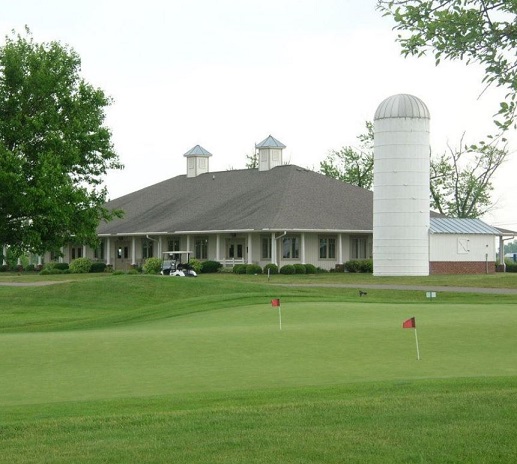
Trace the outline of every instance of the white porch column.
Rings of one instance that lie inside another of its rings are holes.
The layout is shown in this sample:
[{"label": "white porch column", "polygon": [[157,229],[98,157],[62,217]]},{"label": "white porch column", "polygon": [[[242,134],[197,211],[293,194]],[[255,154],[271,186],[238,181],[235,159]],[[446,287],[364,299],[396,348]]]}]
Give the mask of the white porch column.
[{"label": "white porch column", "polygon": [[162,257],[163,250],[162,241],[163,237],[161,236],[159,236],[157,242],[157,257],[161,259]]},{"label": "white porch column", "polygon": [[7,264],[6,258],[7,252],[7,246],[5,245],[3,245],[2,254],[3,255],[2,264],[5,265]]},{"label": "white porch column", "polygon": [[106,237],[105,241],[106,245],[106,251],[105,249],[106,255],[106,265],[111,265],[111,241],[110,237]]},{"label": "white porch column", "polygon": [[64,247],[61,247],[60,250],[60,255],[58,261],[59,263],[63,263],[64,261]]},{"label": "white porch column", "polygon": [[135,266],[136,264],[136,237],[133,236],[132,238],[131,249],[131,262],[132,266]]},{"label": "white porch column", "polygon": [[84,245],[82,247],[82,256],[86,258],[87,256],[87,247],[88,246]]},{"label": "white porch column", "polygon": [[190,249],[190,235],[187,235],[186,238],[186,251],[194,251]]},{"label": "white porch column", "polygon": [[302,233],[301,236],[301,246],[300,254],[301,262],[302,264],[306,264],[306,260],[305,255],[306,257],[305,248],[305,233]]},{"label": "white porch column", "polygon": [[275,233],[272,233],[271,236],[271,261],[273,264],[278,265],[277,258],[277,245]]},{"label": "white porch column", "polygon": [[221,241],[221,236],[222,235],[218,234],[216,236],[216,255],[215,259],[216,261],[220,261],[220,257]]},{"label": "white porch column", "polygon": [[247,262],[248,264],[252,264],[253,259],[252,238],[252,234],[250,233],[248,233],[247,240]]},{"label": "white porch column", "polygon": [[499,236],[499,264],[503,265],[505,264],[504,257],[504,243],[503,236]]},{"label": "white porch column", "polygon": [[37,260],[37,265],[40,266],[42,265],[42,256],[40,255],[38,255]]},{"label": "white porch column", "polygon": [[343,264],[343,250],[342,237],[342,233],[338,234],[338,264]]}]

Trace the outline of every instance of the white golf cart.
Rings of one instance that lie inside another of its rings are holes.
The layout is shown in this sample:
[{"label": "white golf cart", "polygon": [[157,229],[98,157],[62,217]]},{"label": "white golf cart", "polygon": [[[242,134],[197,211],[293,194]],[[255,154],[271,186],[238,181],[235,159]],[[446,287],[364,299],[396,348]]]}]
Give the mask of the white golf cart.
[{"label": "white golf cart", "polygon": [[197,277],[197,274],[189,263],[191,251],[167,251],[163,253],[161,274],[169,276],[192,277]]}]

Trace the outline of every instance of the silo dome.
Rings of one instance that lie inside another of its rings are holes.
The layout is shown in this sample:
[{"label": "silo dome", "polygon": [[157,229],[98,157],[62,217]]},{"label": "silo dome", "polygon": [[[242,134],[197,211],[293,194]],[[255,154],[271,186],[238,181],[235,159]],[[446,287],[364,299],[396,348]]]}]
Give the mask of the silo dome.
[{"label": "silo dome", "polygon": [[386,98],[378,107],[374,116],[374,120],[389,118],[423,118],[430,119],[430,114],[428,109],[424,102],[415,96],[407,94],[399,94]]},{"label": "silo dome", "polygon": [[419,98],[406,94],[398,94],[385,99],[378,107],[374,117],[374,191],[373,214],[373,253],[374,275],[429,275],[429,232],[430,162],[429,129],[430,115],[427,106]]}]

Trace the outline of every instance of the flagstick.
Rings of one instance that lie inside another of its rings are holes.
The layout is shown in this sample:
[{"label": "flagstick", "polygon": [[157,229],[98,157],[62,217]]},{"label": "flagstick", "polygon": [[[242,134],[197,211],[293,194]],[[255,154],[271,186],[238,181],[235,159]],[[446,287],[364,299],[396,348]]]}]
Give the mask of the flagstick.
[{"label": "flagstick", "polygon": [[278,308],[279,312],[279,329],[282,330],[282,324],[281,311],[281,307],[279,304]]},{"label": "flagstick", "polygon": [[414,329],[415,335],[416,344],[417,356],[417,360],[420,360],[419,346],[418,341],[417,332],[416,328]]}]

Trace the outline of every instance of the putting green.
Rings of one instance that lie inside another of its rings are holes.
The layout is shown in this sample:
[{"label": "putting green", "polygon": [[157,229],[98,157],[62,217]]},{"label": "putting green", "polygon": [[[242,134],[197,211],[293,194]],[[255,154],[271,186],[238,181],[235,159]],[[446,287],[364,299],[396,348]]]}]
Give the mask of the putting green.
[{"label": "putting green", "polygon": [[[282,303],[282,330],[279,329],[279,312],[268,303],[197,313],[138,324],[98,330],[63,332],[0,334],[0,404],[7,405],[182,394],[188,392],[216,392],[285,387],[334,385],[354,382],[473,376],[496,376],[517,375],[517,353],[514,348],[514,336],[517,318],[514,305],[443,305],[438,303],[401,305],[348,303]],[[416,317],[421,360],[417,362],[414,330],[401,328],[402,321],[412,316]]]}]

